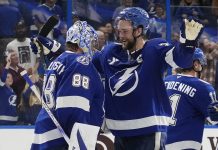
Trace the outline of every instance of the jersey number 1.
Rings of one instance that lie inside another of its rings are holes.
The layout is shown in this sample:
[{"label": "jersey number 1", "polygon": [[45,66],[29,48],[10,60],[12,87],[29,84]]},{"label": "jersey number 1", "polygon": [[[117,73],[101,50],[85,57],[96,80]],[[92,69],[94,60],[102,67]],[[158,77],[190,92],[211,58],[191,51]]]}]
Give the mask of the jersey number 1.
[{"label": "jersey number 1", "polygon": [[177,119],[175,118],[177,109],[178,107],[179,102],[181,95],[179,94],[174,94],[169,97],[171,105],[172,111],[172,116],[171,116],[169,124],[172,126],[175,126],[176,124]]}]

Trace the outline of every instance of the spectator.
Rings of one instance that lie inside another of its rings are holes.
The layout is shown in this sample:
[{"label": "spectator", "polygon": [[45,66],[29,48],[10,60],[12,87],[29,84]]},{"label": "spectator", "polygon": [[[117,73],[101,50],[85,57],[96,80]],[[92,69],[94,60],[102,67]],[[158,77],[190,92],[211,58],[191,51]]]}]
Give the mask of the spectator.
[{"label": "spectator", "polygon": [[[0,26],[0,54],[1,54],[5,53],[2,51],[6,49],[7,42],[8,43],[13,40],[14,34],[15,36],[14,29],[17,23],[22,17],[20,12],[18,8],[15,7],[10,5],[8,0],[0,0],[0,21],[1,19]],[[0,55],[0,63],[3,63],[4,57],[3,59],[3,55]]]},{"label": "spectator", "polygon": [[[135,4],[139,7],[142,7],[148,12],[149,16],[153,17],[153,16],[155,13],[155,4],[157,3],[164,4],[165,2],[165,0],[138,0],[137,4]],[[176,0],[172,1],[174,2]]]},{"label": "spectator", "polygon": [[212,14],[216,16],[217,20],[218,18],[218,1],[216,0],[212,0]]},{"label": "spectator", "polygon": [[98,29],[98,31],[100,31],[104,33],[106,43],[104,44],[107,45],[113,42],[114,41],[110,41],[109,38],[109,34],[110,36],[109,32],[108,28],[107,28],[104,26],[100,26]]},{"label": "spectator", "polygon": [[196,18],[202,21],[202,23],[207,24],[208,22],[208,21],[205,17],[199,6],[197,6],[194,2],[194,0],[184,0],[180,3],[180,7],[177,8],[175,16],[175,19],[179,21],[180,22],[184,19],[188,17],[189,16],[195,17]]},{"label": "spectator", "polygon": [[167,91],[170,101],[172,109],[172,116],[169,121],[170,125],[167,131],[167,135],[166,150],[175,150],[192,149],[199,150],[201,149],[201,145],[203,134],[205,120],[211,121],[208,114],[207,109],[208,105],[212,102],[216,102],[216,94],[214,89],[212,85],[204,81],[199,79],[202,70],[204,65],[206,65],[206,58],[201,49],[197,48],[196,49],[193,56],[193,63],[192,67],[180,69],[181,74],[173,75],[169,76],[165,78],[165,83]]},{"label": "spectator", "polygon": [[[58,5],[56,5],[56,1],[58,0],[45,0],[45,2],[37,7],[34,11],[33,9],[33,15],[32,13],[34,23],[38,30],[41,29],[42,25],[47,21],[50,16],[55,15],[59,17],[62,22],[64,20],[64,16],[62,8]],[[49,37],[53,38],[52,32],[51,34],[50,32]],[[58,27],[57,25],[56,27]]]},{"label": "spectator", "polygon": [[117,16],[124,8],[131,7],[133,6],[133,0],[121,0],[121,6],[117,7],[114,12],[113,15],[112,20],[116,20],[115,19]]},{"label": "spectator", "polygon": [[216,43],[210,41],[206,38],[202,40],[200,45],[204,52],[207,60],[207,66],[205,66],[204,71],[203,69],[201,78],[202,79],[208,82],[214,86],[215,88],[215,84],[216,68],[216,62],[218,58],[218,45],[217,47]]},{"label": "spectator", "polygon": [[18,21],[19,22],[22,18],[21,14],[19,10],[19,9],[11,5],[10,4],[8,0],[1,0],[0,3],[0,21],[1,19],[0,28],[0,38],[9,38],[14,37],[15,33],[14,32],[15,27]]},{"label": "spectator", "polygon": [[155,5],[154,14],[153,14],[151,19],[150,20],[150,24],[151,28],[149,30],[150,35],[149,36],[150,40],[152,38],[156,38],[161,37],[165,38],[166,32],[166,19],[164,6],[158,3],[156,4]]},{"label": "spectator", "polygon": [[112,42],[115,40],[114,37],[114,31],[112,23],[109,22],[105,24],[106,29],[109,35],[108,36],[108,40]]},{"label": "spectator", "polygon": [[67,28],[67,24],[64,22],[62,22],[59,27],[59,29],[58,29],[60,33],[58,34],[57,39],[57,40],[60,44],[65,45],[66,39]]},{"label": "spectator", "polygon": [[173,32],[172,35],[172,43],[176,43],[174,44],[179,43],[180,34],[177,32]]},{"label": "spectator", "polygon": [[97,48],[100,52],[104,46],[105,46],[106,42],[104,33],[101,31],[96,31],[98,36],[98,48]]},{"label": "spectator", "polygon": [[[26,84],[25,88],[23,92],[23,98],[20,104],[20,105],[25,113],[23,114],[25,115],[24,124],[33,125],[35,125],[35,122],[39,112],[41,110],[42,106],[40,101],[32,91],[28,85]],[[42,91],[42,79],[40,79],[38,74],[32,74],[30,78],[31,78],[32,82],[36,85],[37,89],[39,92],[40,94]]]},{"label": "spectator", "polygon": [[78,13],[75,11],[72,12],[72,15],[73,25],[75,22],[80,20]]},{"label": "spectator", "polygon": [[96,25],[102,22],[102,18],[100,14],[95,10],[93,6],[89,0],[73,0],[72,3],[72,10],[77,14],[81,21],[82,20],[87,20],[85,21],[91,22],[91,23]]},{"label": "spectator", "polygon": [[12,82],[13,84],[13,79],[12,74],[8,73],[8,70],[10,66],[11,61],[10,54],[6,59],[7,62],[5,67],[3,70],[0,80],[0,93],[1,97],[0,104],[0,125],[14,125],[16,124],[18,119],[18,115],[16,110],[17,102],[16,104],[17,97],[12,88],[11,89]]},{"label": "spectator", "polygon": [[164,5],[158,3],[156,4],[155,5],[155,15],[154,16],[156,19],[166,21],[166,17]]},{"label": "spectator", "polygon": [[29,74],[32,74],[33,72],[37,72],[37,71],[39,64],[38,57],[40,56],[36,56],[32,51],[30,44],[30,38],[28,38],[28,28],[25,24],[24,21],[19,21],[21,22],[18,22],[15,29],[16,37],[14,40],[7,44],[6,51],[10,50],[14,50],[18,55],[19,59],[19,66],[20,66],[28,71]]},{"label": "spectator", "polygon": [[25,81],[20,74],[20,73],[25,69],[20,66],[19,65],[19,61],[17,52],[16,52],[14,50],[10,50],[6,51],[6,56],[12,55],[11,56],[11,63],[9,68],[8,71],[12,76],[13,80],[13,82],[11,86],[17,96],[16,107],[17,105],[17,111],[19,116],[18,121],[24,122],[22,121],[24,116],[23,117],[23,112],[20,111],[18,105],[19,107],[20,101],[21,103],[22,92],[24,89],[26,83]]},{"label": "spectator", "polygon": [[[32,10],[36,8],[39,2],[38,1],[40,0],[8,0],[11,1],[15,1],[18,3],[14,5],[16,6],[16,8],[17,6],[20,11],[24,21],[29,28],[33,23],[32,12]],[[9,2],[12,3],[14,2]]]}]

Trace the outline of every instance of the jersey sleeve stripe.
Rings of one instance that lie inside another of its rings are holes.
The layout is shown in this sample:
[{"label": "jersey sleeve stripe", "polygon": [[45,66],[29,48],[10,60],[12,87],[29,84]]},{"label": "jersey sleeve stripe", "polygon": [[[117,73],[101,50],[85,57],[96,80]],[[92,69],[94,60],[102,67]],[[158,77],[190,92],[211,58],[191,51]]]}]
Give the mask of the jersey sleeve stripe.
[{"label": "jersey sleeve stripe", "polygon": [[11,121],[17,121],[18,119],[18,117],[15,117],[2,115],[0,116],[0,120]]},{"label": "jersey sleeve stripe", "polygon": [[[169,125],[169,121],[170,117],[162,116],[151,116],[149,117],[142,118],[138,119],[126,120],[117,120],[107,119],[106,117],[106,123],[108,128],[114,130],[127,130],[138,129],[147,127],[163,125],[167,126]],[[128,123],[128,127],[127,125]]]},{"label": "jersey sleeve stripe", "polygon": [[174,61],[173,58],[173,51],[175,47],[174,47],[171,49],[166,53],[165,60],[172,68],[178,68],[178,67]]},{"label": "jersey sleeve stripe", "polygon": [[195,149],[199,150],[201,148],[201,144],[199,142],[193,141],[182,141],[180,142],[176,142],[171,144],[167,144],[166,147],[167,150],[184,149]]},{"label": "jersey sleeve stripe", "polygon": [[57,100],[56,109],[63,108],[68,108],[70,107],[74,108],[78,108],[83,109],[83,110],[88,112],[90,111],[90,107],[89,100],[87,98],[79,96],[64,96],[62,97],[57,97]]},{"label": "jersey sleeve stripe", "polygon": [[60,138],[61,138],[63,137],[58,129],[57,128],[40,134],[36,134],[35,132],[33,144],[42,144],[50,141],[53,140]]}]

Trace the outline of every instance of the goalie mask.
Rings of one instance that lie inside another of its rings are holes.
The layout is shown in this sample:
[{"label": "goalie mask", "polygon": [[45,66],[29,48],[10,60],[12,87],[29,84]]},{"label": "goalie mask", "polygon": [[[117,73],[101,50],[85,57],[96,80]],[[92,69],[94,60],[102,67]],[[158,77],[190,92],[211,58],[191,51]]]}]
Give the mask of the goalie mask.
[{"label": "goalie mask", "polygon": [[67,32],[66,42],[74,43],[78,44],[79,47],[82,48],[84,53],[88,53],[91,57],[92,56],[94,52],[94,48],[98,42],[98,37],[96,32],[94,28],[88,24],[87,23],[86,21],[78,21],[74,23],[73,26],[70,27]]}]

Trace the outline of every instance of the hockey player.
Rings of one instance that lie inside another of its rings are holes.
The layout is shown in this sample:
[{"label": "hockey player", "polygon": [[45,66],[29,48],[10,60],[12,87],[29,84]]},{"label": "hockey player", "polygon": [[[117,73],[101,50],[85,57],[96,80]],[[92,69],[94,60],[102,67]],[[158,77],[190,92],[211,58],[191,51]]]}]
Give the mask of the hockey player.
[{"label": "hockey player", "polygon": [[11,54],[8,54],[7,58],[6,59],[7,62],[5,67],[2,72],[0,80],[0,93],[1,97],[0,104],[0,125],[16,125],[18,118],[18,116],[16,108],[16,103],[17,97],[15,93],[11,87],[10,88],[11,84],[12,86],[13,80],[12,74],[8,73],[8,70],[10,66],[11,62]]},{"label": "hockey player", "polygon": [[[73,137],[73,143],[77,143],[73,146],[76,150],[83,149],[94,150],[98,133],[103,120],[103,101],[104,97],[103,86],[98,73],[94,66],[90,61],[92,43],[96,37],[96,33],[90,25],[82,21],[77,21],[67,32],[66,47],[66,51],[62,53],[59,57],[52,61],[47,69],[44,77],[43,98],[57,119],[67,135]],[[42,109],[36,121],[34,141],[31,148],[33,150],[60,150],[67,149],[68,146],[61,134],[58,130],[45,110],[46,109]],[[46,45],[51,47],[55,46],[52,40],[50,41],[50,45]],[[90,131],[91,135],[86,130],[90,128],[94,129]],[[49,44],[49,43],[41,43],[45,45]]]},{"label": "hockey player", "polygon": [[170,125],[168,128],[167,135],[166,150],[185,149],[192,149],[199,150],[201,149],[201,145],[204,127],[204,124],[206,119],[211,122],[207,110],[208,105],[212,102],[216,102],[216,94],[214,89],[212,85],[198,78],[200,74],[204,65],[206,65],[206,58],[201,49],[197,48],[196,49],[193,56],[193,63],[192,67],[187,68],[179,69],[181,74],[173,75],[169,76],[165,78],[165,84],[170,101],[172,109],[172,115],[170,119]]},{"label": "hockey player", "polygon": [[117,36],[120,43],[107,46],[103,49],[99,55],[95,55],[93,61],[100,72],[105,75],[105,110],[106,124],[115,137],[115,150],[155,150],[164,149],[165,146],[166,132],[171,113],[171,109],[170,105],[162,77],[164,70],[169,66],[174,68],[179,66],[186,68],[192,66],[192,58],[197,40],[201,33],[203,26],[199,23],[193,20],[185,20],[181,30],[181,45],[172,45],[163,39],[144,40],[144,36],[149,27],[149,17],[146,11],[137,7],[129,7],[120,12],[115,21],[115,24]]},{"label": "hockey player", "polygon": [[115,137],[115,150],[150,150],[165,149],[166,132],[171,113],[171,108],[162,77],[165,69],[169,66],[176,68],[177,66],[186,68],[192,66],[192,58],[196,43],[201,33],[203,25],[192,19],[188,20],[184,20],[184,24],[181,28],[181,44],[176,45],[172,45],[163,39],[154,39],[149,41],[144,39],[144,36],[149,27],[149,17],[146,11],[137,7],[129,7],[131,8],[126,8],[116,17],[115,24],[117,37],[120,43],[114,43],[106,46],[100,53],[96,53],[93,58],[93,62],[98,70],[105,78],[105,116],[106,124]]}]

